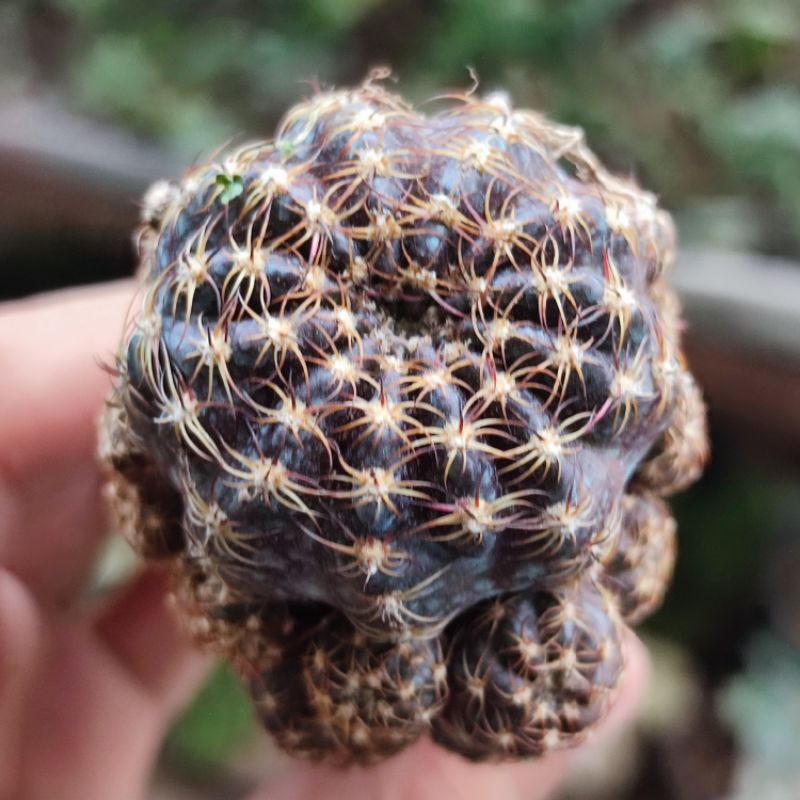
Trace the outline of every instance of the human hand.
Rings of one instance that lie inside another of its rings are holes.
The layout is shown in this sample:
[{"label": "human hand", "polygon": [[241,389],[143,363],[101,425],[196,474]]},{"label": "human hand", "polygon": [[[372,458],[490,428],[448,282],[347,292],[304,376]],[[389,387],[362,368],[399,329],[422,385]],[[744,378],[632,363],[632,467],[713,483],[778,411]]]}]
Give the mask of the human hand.
[{"label": "human hand", "polygon": [[[196,689],[209,662],[182,639],[166,600],[168,588],[163,574],[149,566],[118,593],[99,604],[87,603],[81,592],[107,524],[101,499],[102,480],[95,458],[96,420],[110,383],[99,363],[111,361],[133,289],[128,282],[57,293],[0,307],[0,800],[135,800],[146,797],[150,771],[171,719]],[[251,800],[298,800],[323,794],[330,800],[341,798],[490,798],[542,800],[550,795],[566,775],[572,755],[568,750],[531,762],[503,765],[472,765],[424,740],[376,768],[347,770],[296,764]],[[647,661],[642,645],[631,634],[626,645],[627,668],[622,690],[608,719],[599,727],[600,736],[632,716],[646,683]]]}]

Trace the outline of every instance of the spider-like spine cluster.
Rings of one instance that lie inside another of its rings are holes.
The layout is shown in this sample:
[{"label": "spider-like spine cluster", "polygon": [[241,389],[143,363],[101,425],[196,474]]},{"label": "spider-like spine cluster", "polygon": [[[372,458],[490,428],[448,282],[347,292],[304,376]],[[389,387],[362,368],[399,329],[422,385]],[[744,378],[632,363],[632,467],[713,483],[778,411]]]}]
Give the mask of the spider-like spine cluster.
[{"label": "spider-like spine cluster", "polygon": [[101,454],[109,469],[109,492],[122,528],[138,552],[173,563],[178,608],[193,637],[232,660],[248,685],[264,723],[287,751],[370,763],[398,750],[429,730],[439,743],[475,760],[529,757],[575,741],[603,714],[620,679],[623,629],[652,611],[662,599],[674,559],[675,526],[661,497],[695,481],[707,456],[704,404],[679,352],[680,311],[665,278],[674,255],[674,227],[649,193],[608,173],[586,146],[580,131],[512,107],[504,95],[440,97],[441,111],[424,115],[371,80],[351,91],[320,92],[289,111],[272,140],[250,144],[190,170],[179,183],[157,183],[144,199],[138,307],[120,350],[116,382],[103,420]]}]

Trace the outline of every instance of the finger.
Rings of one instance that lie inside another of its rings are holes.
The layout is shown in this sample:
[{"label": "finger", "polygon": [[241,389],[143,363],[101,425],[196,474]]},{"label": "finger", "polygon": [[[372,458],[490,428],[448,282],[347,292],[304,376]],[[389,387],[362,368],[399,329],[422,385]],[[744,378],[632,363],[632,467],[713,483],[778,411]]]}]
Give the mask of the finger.
[{"label": "finger", "polygon": [[21,757],[20,738],[28,697],[31,690],[41,643],[41,622],[33,598],[21,582],[8,572],[0,570],[0,800],[18,797],[16,790],[16,781],[19,774]]},{"label": "finger", "polygon": [[101,368],[101,361],[111,365],[134,290],[129,282],[55,293],[0,306],[0,373],[4,387],[0,397],[0,562],[33,588],[41,600],[59,600],[79,582],[105,525],[100,493],[101,481],[95,458],[97,418],[110,385],[109,374]]},{"label": "finger", "polygon": [[164,571],[156,567],[151,567],[144,571],[105,607],[95,623],[96,633],[126,670],[156,702],[163,715],[169,717],[186,702],[208,668],[209,660],[194,647],[183,634],[169,598],[169,579]]},{"label": "finger", "polygon": [[[350,800],[355,797],[369,797],[375,800],[439,800],[443,797],[457,797],[461,800],[516,800],[545,800],[562,783],[568,769],[572,751],[567,750],[555,752],[538,760],[508,764],[472,764],[434,744],[431,740],[425,739],[375,768],[342,770],[331,767],[317,766],[294,770],[250,800],[304,800],[309,797],[325,796],[327,800]],[[594,738],[611,735],[632,718],[641,701],[646,686],[649,670],[647,654],[640,641],[630,634],[626,642],[626,669],[621,690],[609,715],[594,734]]]},{"label": "finger", "polygon": [[171,718],[196,689],[205,672],[207,661],[183,641],[166,599],[164,577],[144,572],[89,624],[64,623],[53,634],[29,705],[24,737],[21,780],[17,796],[33,799],[57,797],[61,800],[137,800],[146,795],[146,787],[159,746]]}]

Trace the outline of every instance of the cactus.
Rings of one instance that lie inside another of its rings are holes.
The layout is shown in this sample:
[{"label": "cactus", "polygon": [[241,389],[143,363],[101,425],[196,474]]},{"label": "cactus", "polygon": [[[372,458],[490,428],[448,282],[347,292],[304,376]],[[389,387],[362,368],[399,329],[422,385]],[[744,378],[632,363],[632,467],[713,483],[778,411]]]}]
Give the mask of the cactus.
[{"label": "cactus", "polygon": [[140,304],[120,350],[114,387],[103,418],[101,452],[119,525],[139,553],[171,563],[180,615],[194,639],[231,660],[250,689],[263,722],[288,752],[369,764],[395,752],[428,731],[440,744],[476,761],[529,757],[578,741],[609,706],[623,669],[623,629],[656,608],[665,592],[674,559],[675,525],[660,497],[695,480],[707,455],[704,404],[680,354],[680,311],[665,278],[674,256],[674,226],[649,193],[607,172],[584,143],[582,132],[514,108],[502,94],[447,96],[439,111],[425,116],[371,80],[350,91],[319,92],[287,113],[273,140],[249,144],[190,170],[179,183],[158,182],[146,195],[139,234]]}]

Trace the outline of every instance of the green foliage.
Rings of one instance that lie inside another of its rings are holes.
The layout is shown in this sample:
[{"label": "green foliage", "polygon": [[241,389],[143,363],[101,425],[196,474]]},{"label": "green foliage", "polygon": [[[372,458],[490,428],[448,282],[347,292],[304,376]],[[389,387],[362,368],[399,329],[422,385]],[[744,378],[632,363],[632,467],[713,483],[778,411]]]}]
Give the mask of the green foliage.
[{"label": "green foliage", "polygon": [[242,178],[238,175],[231,177],[224,174],[220,174],[216,176],[216,184],[224,188],[219,197],[220,201],[224,206],[232,200],[241,195],[244,189]]},{"label": "green foliage", "polygon": [[797,761],[798,749],[797,733],[800,729],[800,652],[772,634],[763,633],[752,642],[748,652],[746,669],[729,681],[722,692],[720,705],[723,716],[733,728],[741,745],[749,756],[768,763],[774,772],[790,771],[800,778]]},{"label": "green foliage", "polygon": [[[783,518],[796,519],[800,506],[800,493],[791,474],[781,476],[754,469],[750,461],[730,451],[713,452],[711,467],[697,485],[671,500],[679,531],[679,555],[674,580],[663,609],[647,623],[648,627],[716,660],[732,657],[736,644],[734,632],[743,634],[751,621],[736,618],[759,602],[762,576],[759,572],[779,537]],[[714,652],[719,647],[729,648],[726,653]]]},{"label": "green foliage", "polygon": [[252,707],[239,681],[228,665],[221,665],[214,671],[202,691],[175,724],[167,740],[166,751],[171,759],[188,768],[204,767],[208,769],[223,764],[229,756],[242,746],[253,732],[254,728]]},{"label": "green foliage", "polygon": [[698,213],[713,216],[715,226],[687,224],[687,235],[717,240],[734,231],[737,245],[800,254],[800,191],[797,123],[800,112],[800,6],[793,0],[698,0],[691,2],[620,0],[352,0],[239,0],[177,0],[144,4],[134,0],[42,0],[34,5],[26,0],[7,0],[6,20],[16,20],[0,27],[0,49],[33,40],[45,11],[61,16],[69,36],[60,59],[31,52],[14,58],[16,63],[34,62],[31,72],[49,69],[49,79],[83,109],[158,138],[191,158],[208,152],[232,136],[269,133],[278,116],[317,80],[324,85],[357,81],[377,62],[393,65],[406,95],[419,99],[446,86],[469,86],[468,66],[475,67],[485,87],[509,87],[517,103],[542,107],[554,116],[586,126],[593,146],[616,168],[639,175],[684,220]]}]

